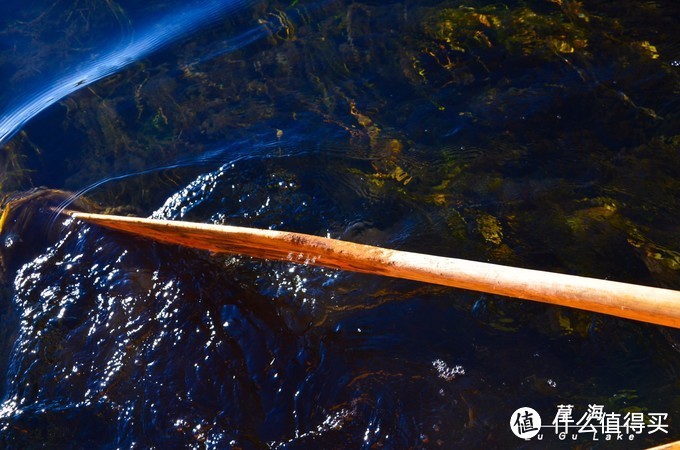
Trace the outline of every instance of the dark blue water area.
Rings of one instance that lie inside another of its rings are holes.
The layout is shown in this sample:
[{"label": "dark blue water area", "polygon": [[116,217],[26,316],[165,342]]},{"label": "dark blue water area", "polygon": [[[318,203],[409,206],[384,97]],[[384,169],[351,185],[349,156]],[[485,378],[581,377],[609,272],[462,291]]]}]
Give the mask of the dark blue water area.
[{"label": "dark blue water area", "polygon": [[[0,201],[11,206],[0,227],[0,445],[4,448],[574,448],[643,448],[680,438],[678,385],[680,337],[674,329],[514,299],[418,283],[164,245],[54,215],[51,206],[178,220],[295,231],[397,249],[680,289],[678,86],[680,51],[673,18],[678,16],[675,2],[427,2],[57,1],[0,4]],[[576,441],[562,441],[547,427],[542,440],[522,441],[510,431],[512,413],[524,405],[538,410],[546,426],[563,404],[573,404],[576,421],[594,404],[613,417],[667,413],[668,432],[626,434],[623,444],[581,434]]]}]

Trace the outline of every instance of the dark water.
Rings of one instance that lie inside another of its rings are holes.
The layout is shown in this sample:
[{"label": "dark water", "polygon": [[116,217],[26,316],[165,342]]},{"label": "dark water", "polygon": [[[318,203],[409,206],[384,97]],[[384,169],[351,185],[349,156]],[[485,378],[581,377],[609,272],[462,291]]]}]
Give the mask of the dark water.
[{"label": "dark water", "polygon": [[[58,0],[28,2],[4,1],[0,7],[0,187],[3,195],[40,186],[84,194],[74,206],[143,216],[299,231],[388,247],[680,289],[680,38],[676,30],[680,12],[675,2],[538,1],[514,2],[263,2],[251,1],[157,2]],[[69,194],[50,192],[21,203],[3,227],[0,350],[0,442],[3,448],[440,448],[644,447],[680,439],[680,336],[673,330],[594,314],[417,283],[207,253],[157,244],[63,219],[55,222],[46,207],[61,203]],[[513,412],[524,405],[536,409],[548,425],[561,404],[573,404],[575,421],[592,405],[602,405],[607,414],[666,413],[667,433],[645,431],[622,443],[581,434],[576,441],[562,441],[548,428],[542,441],[523,442],[508,426]]]}]

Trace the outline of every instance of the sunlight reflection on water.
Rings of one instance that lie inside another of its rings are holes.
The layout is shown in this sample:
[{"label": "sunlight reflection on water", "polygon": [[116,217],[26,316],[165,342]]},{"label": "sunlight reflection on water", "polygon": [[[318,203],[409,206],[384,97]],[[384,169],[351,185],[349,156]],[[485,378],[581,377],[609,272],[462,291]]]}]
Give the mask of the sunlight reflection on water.
[{"label": "sunlight reflection on water", "polygon": [[[167,16],[150,25],[143,32],[137,32],[130,42],[111,50],[102,52],[102,56],[84,64],[77,64],[76,70],[69,70],[65,77],[42,83],[48,87],[39,90],[31,95],[22,95],[22,102],[15,106],[11,106],[3,113],[0,122],[0,145],[5,143],[27,122],[39,113],[68,95],[114,73],[181,38],[218,21],[226,15],[256,3],[249,0],[212,0],[191,6]],[[235,38],[228,52],[245,45],[267,34],[248,32],[245,36]],[[260,31],[262,27],[255,30]]]}]

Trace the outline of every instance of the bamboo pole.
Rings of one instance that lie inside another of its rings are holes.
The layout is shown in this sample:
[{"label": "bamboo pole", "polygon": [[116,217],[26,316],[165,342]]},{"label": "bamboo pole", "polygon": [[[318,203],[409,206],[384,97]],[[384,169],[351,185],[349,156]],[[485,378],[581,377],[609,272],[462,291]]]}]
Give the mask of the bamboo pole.
[{"label": "bamboo pole", "polygon": [[671,290],[528,269],[401,251],[298,233],[176,221],[170,221],[65,211],[73,217],[87,222],[153,239],[160,242],[180,245],[217,252],[246,255],[256,257],[419,281],[586,310],[680,329],[680,291]]}]

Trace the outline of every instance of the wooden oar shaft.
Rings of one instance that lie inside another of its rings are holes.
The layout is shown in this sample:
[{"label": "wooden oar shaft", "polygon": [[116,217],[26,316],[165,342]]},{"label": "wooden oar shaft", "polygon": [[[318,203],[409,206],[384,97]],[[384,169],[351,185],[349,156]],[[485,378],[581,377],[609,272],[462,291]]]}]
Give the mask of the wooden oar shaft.
[{"label": "wooden oar shaft", "polygon": [[680,449],[680,441],[677,441],[669,443],[660,445],[653,447],[648,448],[645,450],[676,450]]},{"label": "wooden oar shaft", "polygon": [[320,266],[329,268],[381,275],[424,282],[565,306],[662,325],[680,328],[680,292],[671,290],[507,266],[394,250],[305,234],[229,226],[93,214],[68,211],[73,217],[110,228],[143,236],[162,242],[213,251]]}]

